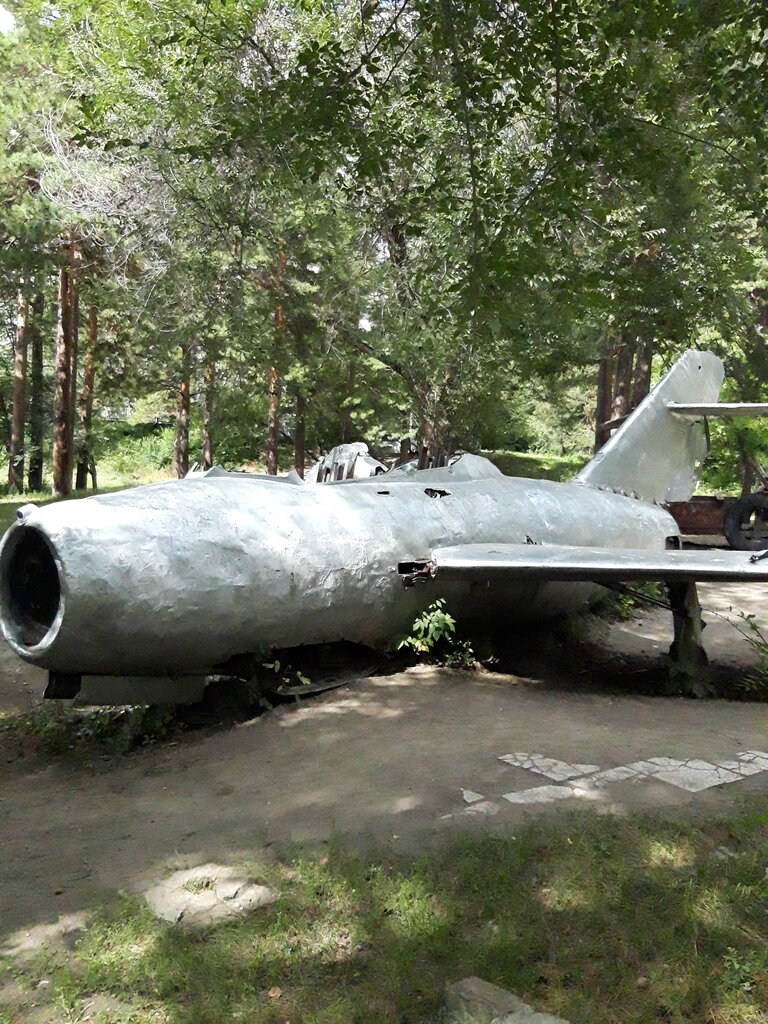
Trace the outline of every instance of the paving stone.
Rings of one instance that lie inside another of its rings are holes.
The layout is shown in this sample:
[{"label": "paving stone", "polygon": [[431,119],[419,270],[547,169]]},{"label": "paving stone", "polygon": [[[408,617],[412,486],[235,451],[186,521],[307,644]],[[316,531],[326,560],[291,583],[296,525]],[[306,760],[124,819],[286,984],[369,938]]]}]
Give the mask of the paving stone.
[{"label": "paving stone", "polygon": [[42,949],[53,950],[72,950],[81,935],[85,922],[85,914],[80,912],[73,914],[60,916],[56,922],[37,925],[29,929],[22,929],[8,936],[0,949],[0,955],[9,957],[20,962],[32,958]]},{"label": "paving stone", "polygon": [[658,770],[659,766],[648,760],[642,760],[640,761],[633,762],[626,766],[634,771],[638,779],[647,777],[649,775],[654,773]]},{"label": "paving stone", "polygon": [[497,758],[513,766],[522,768],[547,777],[555,781],[565,781],[595,771],[600,766],[590,765],[572,764],[538,754],[513,753],[508,755],[503,755]]},{"label": "paving stone", "polygon": [[481,802],[472,804],[463,810],[462,814],[480,814],[495,815],[500,810],[499,805],[491,801],[483,801]]},{"label": "paving stone", "polygon": [[571,786],[541,786],[504,794],[502,798],[513,804],[549,803],[568,798],[572,798],[579,795]]},{"label": "paving stone", "polygon": [[690,792],[697,792],[723,784],[737,781],[742,776],[712,763],[697,759],[691,759],[662,769],[655,773],[654,777]]},{"label": "paving stone", "polygon": [[531,755],[527,753],[515,753],[499,756],[498,759],[516,767],[526,767],[530,762]]},{"label": "paving stone", "polygon": [[118,1024],[136,1019],[139,1008],[135,1005],[106,994],[93,994],[83,1000],[79,1022],[85,1022],[108,1019],[111,1024]]},{"label": "paving stone", "polygon": [[768,770],[768,753],[761,751],[746,751],[735,756],[741,761],[749,762],[759,764],[762,770]]},{"label": "paving stone", "polygon": [[467,789],[462,789],[461,791],[463,800],[467,803],[470,804],[483,800],[483,795]]},{"label": "paving stone", "polygon": [[569,785],[534,787],[504,794],[503,799],[516,804],[550,803],[572,797],[597,799],[597,790],[608,785],[625,781],[637,783],[652,778],[693,793],[738,781],[742,778],[768,769],[768,753],[761,751],[745,751],[736,755],[734,759],[713,763],[696,758],[683,759],[664,756],[658,756],[598,771],[598,766],[578,763],[571,764],[539,754],[516,752],[498,757],[501,761]]},{"label": "paving stone", "polygon": [[549,1014],[536,1012],[518,997],[507,990],[476,977],[469,977],[446,987],[443,1018],[444,1024],[568,1024],[568,1022]]},{"label": "paving stone", "polygon": [[765,770],[760,764],[753,761],[750,762],[737,760],[726,760],[718,762],[719,767],[726,769],[735,773],[742,777],[747,777],[754,774],[757,774]]},{"label": "paving stone", "polygon": [[278,894],[267,886],[257,883],[236,869],[230,866],[208,863],[195,867],[177,871],[144,891],[144,898],[157,917],[167,921],[193,927],[205,926],[224,920],[243,916],[254,909],[268,905],[278,898]]},{"label": "paving stone", "polygon": [[639,777],[639,775],[637,771],[627,766],[617,766],[617,767],[600,771],[581,780],[580,783],[588,783],[594,786],[602,786],[612,783],[619,782]]}]

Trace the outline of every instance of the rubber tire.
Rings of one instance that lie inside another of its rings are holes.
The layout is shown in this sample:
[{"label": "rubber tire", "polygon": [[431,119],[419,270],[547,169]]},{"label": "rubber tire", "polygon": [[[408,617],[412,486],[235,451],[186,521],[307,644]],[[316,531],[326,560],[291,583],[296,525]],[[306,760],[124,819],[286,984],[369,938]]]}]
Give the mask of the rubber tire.
[{"label": "rubber tire", "polygon": [[726,510],[723,521],[723,532],[730,547],[739,550],[762,550],[768,548],[768,537],[753,539],[748,539],[743,536],[741,529],[741,523],[753,512],[762,512],[762,518],[768,521],[768,492],[756,492],[738,500]]}]

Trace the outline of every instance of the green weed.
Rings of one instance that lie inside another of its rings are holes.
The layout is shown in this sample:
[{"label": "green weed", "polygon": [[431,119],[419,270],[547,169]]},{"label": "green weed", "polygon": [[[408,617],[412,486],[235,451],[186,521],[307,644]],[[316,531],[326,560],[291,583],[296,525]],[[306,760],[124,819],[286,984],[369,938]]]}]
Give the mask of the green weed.
[{"label": "green weed", "polygon": [[763,629],[758,625],[755,613],[739,612],[739,618],[743,626],[736,627],[745,638],[757,656],[758,660],[758,667],[738,681],[737,688],[752,699],[768,700],[768,638]]},{"label": "green weed", "polygon": [[176,728],[176,713],[172,707],[154,705],[129,707],[89,708],[81,709],[51,701],[47,701],[19,714],[0,716],[0,737],[25,743],[31,742],[36,753],[43,756],[59,756],[72,751],[88,752],[93,751],[114,756],[124,754],[137,747],[153,744],[167,739]]},{"label": "green weed", "polygon": [[306,686],[311,685],[311,679],[298,670],[287,664],[282,663],[276,659],[274,661],[262,663],[262,667],[274,673],[277,678],[276,685],[295,686],[301,685]]},{"label": "green weed", "polygon": [[402,639],[398,645],[398,649],[409,649],[430,663],[459,668],[471,668],[476,660],[470,641],[456,639],[456,620],[445,611],[445,599],[439,598],[414,621],[409,635]]}]

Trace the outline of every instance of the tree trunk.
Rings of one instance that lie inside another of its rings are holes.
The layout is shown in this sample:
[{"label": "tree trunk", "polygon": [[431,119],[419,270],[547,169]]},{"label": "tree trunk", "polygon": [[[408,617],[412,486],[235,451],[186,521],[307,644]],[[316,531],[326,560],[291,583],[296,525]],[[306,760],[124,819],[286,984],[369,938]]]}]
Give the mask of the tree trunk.
[{"label": "tree trunk", "polygon": [[638,338],[635,360],[630,407],[630,411],[634,410],[644,399],[649,394],[650,388],[653,349],[653,339],[644,340]]},{"label": "tree trunk", "polygon": [[306,419],[305,415],[306,407],[306,402],[303,394],[298,390],[295,397],[295,419],[294,452],[294,466],[299,476],[304,478],[306,458]]},{"label": "tree trunk", "polygon": [[72,262],[69,280],[69,303],[72,341],[70,355],[71,362],[70,369],[70,393],[69,400],[70,422],[69,428],[73,454],[74,456],[74,440],[78,409],[78,393],[77,389],[78,377],[79,333],[79,295],[77,281],[78,275],[76,267],[79,256],[77,249],[74,245],[71,250],[72,256]]},{"label": "tree trunk", "polygon": [[440,406],[431,393],[431,388],[425,386],[417,397],[417,402],[420,427],[419,434],[418,469],[437,468],[446,464],[450,449],[450,423],[443,414]]},{"label": "tree trunk", "polygon": [[[304,478],[306,463],[306,396],[304,391],[305,383],[300,378],[293,386],[295,422],[294,437],[294,468],[300,477]],[[307,365],[307,335],[313,326],[313,321],[300,317],[295,323],[294,334],[294,356],[297,363],[303,367]]]},{"label": "tree trunk", "polygon": [[382,220],[383,233],[387,245],[390,261],[397,272],[396,289],[398,299],[403,306],[412,305],[413,295],[407,275],[408,243],[403,224],[401,220],[394,211],[385,211]]},{"label": "tree trunk", "polygon": [[86,489],[89,472],[92,478],[92,487],[96,489],[96,478],[95,463],[92,450],[92,423],[93,395],[95,376],[95,352],[98,335],[97,307],[91,303],[88,314],[87,344],[83,367],[83,383],[79,398],[79,419],[81,434],[78,456],[75,486],[77,490]]},{"label": "tree trunk", "polygon": [[181,378],[178,385],[176,419],[176,427],[173,451],[173,471],[178,478],[182,478],[187,474],[189,467],[189,437],[190,403],[191,351],[191,346],[181,346]]},{"label": "tree trunk", "polygon": [[202,414],[202,461],[204,470],[212,469],[213,463],[213,441],[211,429],[212,412],[215,400],[216,377],[217,365],[215,359],[211,359],[206,369]]},{"label": "tree trunk", "polygon": [[14,347],[12,409],[10,418],[8,479],[9,489],[21,492],[24,487],[24,447],[26,420],[27,364],[29,333],[29,306],[23,280],[17,298],[16,334]]},{"label": "tree trunk", "polygon": [[627,415],[629,410],[629,400],[633,363],[633,346],[626,340],[626,336],[622,335],[616,351],[614,377],[613,398],[611,420],[615,421],[621,419]]},{"label": "tree trunk", "polygon": [[24,444],[26,412],[28,334],[29,316],[28,300],[22,283],[18,296],[16,334],[14,354],[14,368],[13,391],[8,469],[8,484],[10,492],[14,490],[21,492],[24,488]]},{"label": "tree trunk", "polygon": [[44,295],[38,291],[33,300],[32,311],[29,327],[30,353],[30,374],[29,433],[28,486],[30,491],[41,491],[43,486],[43,448],[46,429],[43,366],[43,341],[41,325],[44,309]]},{"label": "tree trunk", "polygon": [[[267,369],[267,400],[268,404],[267,419],[266,451],[265,456],[267,474],[276,476],[278,469],[279,416],[279,372],[277,364],[284,345],[285,325],[284,307],[278,297],[274,311],[273,360]],[[280,296],[282,289],[282,280],[285,274],[286,262],[285,252],[281,252],[278,257],[276,280],[276,293]]]},{"label": "tree trunk", "polygon": [[595,432],[594,451],[597,452],[608,439],[609,433],[605,425],[611,418],[613,383],[613,355],[610,342],[606,339],[598,366],[598,377],[595,416]]},{"label": "tree trunk", "polygon": [[750,458],[747,452],[745,441],[746,433],[743,428],[736,431],[736,446],[739,458],[739,470],[741,489],[741,497],[743,498],[749,495],[752,490],[755,473],[754,467]]},{"label": "tree trunk", "polygon": [[753,466],[747,457],[743,456],[740,460],[740,472],[741,494],[742,498],[746,497],[752,492],[755,474]]},{"label": "tree trunk", "polygon": [[278,468],[279,411],[279,374],[276,366],[270,365],[267,370],[267,388],[268,410],[266,446],[266,472],[270,475],[276,475]]},{"label": "tree trunk", "polygon": [[58,319],[56,337],[54,402],[53,485],[54,494],[68,496],[71,492],[72,447],[70,427],[72,419],[70,405],[71,396],[72,336],[70,299],[71,295],[70,283],[72,252],[72,241],[63,246],[63,261],[59,274]]},{"label": "tree trunk", "polygon": [[344,395],[339,412],[339,439],[341,443],[348,443],[354,440],[352,436],[351,400],[354,389],[355,381],[355,363],[351,360],[347,365],[345,374],[344,389]]}]

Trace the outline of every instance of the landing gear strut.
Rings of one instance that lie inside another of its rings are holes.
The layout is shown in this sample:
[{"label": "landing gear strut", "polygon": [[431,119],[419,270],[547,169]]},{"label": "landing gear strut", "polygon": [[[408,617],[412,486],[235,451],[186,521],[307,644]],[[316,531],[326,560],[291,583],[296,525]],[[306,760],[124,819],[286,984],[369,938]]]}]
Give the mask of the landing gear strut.
[{"label": "landing gear strut", "polygon": [[678,582],[668,581],[666,586],[673,615],[674,638],[669,651],[669,668],[670,680],[677,690],[696,696],[710,695],[713,691],[709,661],[702,643],[703,621],[695,582]]}]

